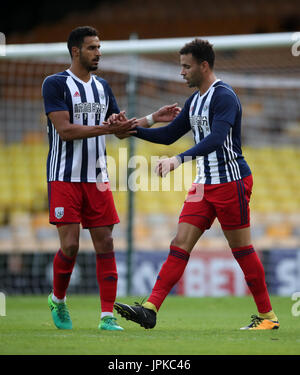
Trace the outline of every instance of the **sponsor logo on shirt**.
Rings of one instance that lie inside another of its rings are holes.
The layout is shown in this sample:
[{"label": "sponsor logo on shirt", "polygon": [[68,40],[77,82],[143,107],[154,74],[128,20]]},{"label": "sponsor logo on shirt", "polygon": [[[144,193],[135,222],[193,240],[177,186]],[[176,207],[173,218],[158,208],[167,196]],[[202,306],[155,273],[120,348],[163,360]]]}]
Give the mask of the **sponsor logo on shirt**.
[{"label": "sponsor logo on shirt", "polygon": [[198,128],[200,132],[205,132],[203,131],[209,132],[209,126],[207,116],[195,115],[197,116],[192,116],[190,117],[190,121],[192,128]]},{"label": "sponsor logo on shirt", "polygon": [[106,109],[105,105],[98,102],[81,102],[83,103],[78,103],[74,104],[74,117],[79,120],[82,114],[86,119],[88,114],[92,114],[93,116],[92,117],[96,116],[98,120],[101,114],[101,113],[105,113]]}]

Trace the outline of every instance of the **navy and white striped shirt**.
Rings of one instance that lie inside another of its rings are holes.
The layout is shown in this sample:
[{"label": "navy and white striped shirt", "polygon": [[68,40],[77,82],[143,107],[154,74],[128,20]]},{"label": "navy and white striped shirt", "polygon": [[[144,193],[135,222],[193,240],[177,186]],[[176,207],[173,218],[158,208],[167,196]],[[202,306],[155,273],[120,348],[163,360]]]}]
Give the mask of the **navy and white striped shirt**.
[{"label": "navy and white striped shirt", "polygon": [[241,143],[241,123],[242,111],[240,102],[237,96],[231,87],[220,80],[216,80],[202,96],[198,90],[188,99],[179,115],[167,126],[159,128],[148,129],[138,128],[137,137],[153,142],[163,144],[171,144],[177,140],[192,129],[195,143],[195,146],[179,155],[182,161],[193,158],[197,158],[197,175],[194,183],[211,184],[216,184],[234,181],[241,179],[251,174],[251,171],[242,154]]},{"label": "navy and white striped shirt", "polygon": [[242,154],[241,145],[241,124],[242,110],[240,102],[236,94],[230,86],[218,80],[201,96],[199,91],[191,98],[189,112],[189,116],[191,127],[193,131],[195,143],[197,144],[211,133],[213,122],[220,121],[224,122],[230,125],[229,130],[225,141],[221,147],[207,155],[197,156],[197,176],[194,182],[197,183],[216,184],[226,182],[235,181],[245,177],[251,174],[250,169],[245,160]]},{"label": "navy and white striped shirt", "polygon": [[[70,123],[84,125],[88,126],[93,125],[99,125],[113,113],[119,113],[119,109],[111,89],[107,82],[102,78],[92,75],[88,82],[84,82],[77,77],[69,70],[49,76],[43,81],[42,90],[45,110],[47,117],[50,112],[61,111],[68,111],[70,115]],[[86,182],[107,182],[108,180],[106,161],[106,152],[105,135],[84,139],[68,141],[63,141],[60,137],[54,126],[48,116],[48,128],[49,150],[47,162],[47,181]]]}]

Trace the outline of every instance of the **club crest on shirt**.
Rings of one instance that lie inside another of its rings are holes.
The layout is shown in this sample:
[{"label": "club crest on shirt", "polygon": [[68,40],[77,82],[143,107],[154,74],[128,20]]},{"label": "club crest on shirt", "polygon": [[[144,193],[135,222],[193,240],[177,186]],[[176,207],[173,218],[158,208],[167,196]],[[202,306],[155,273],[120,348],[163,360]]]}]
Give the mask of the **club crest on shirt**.
[{"label": "club crest on shirt", "polygon": [[64,207],[55,207],[55,216],[57,219],[61,219],[64,215]]}]

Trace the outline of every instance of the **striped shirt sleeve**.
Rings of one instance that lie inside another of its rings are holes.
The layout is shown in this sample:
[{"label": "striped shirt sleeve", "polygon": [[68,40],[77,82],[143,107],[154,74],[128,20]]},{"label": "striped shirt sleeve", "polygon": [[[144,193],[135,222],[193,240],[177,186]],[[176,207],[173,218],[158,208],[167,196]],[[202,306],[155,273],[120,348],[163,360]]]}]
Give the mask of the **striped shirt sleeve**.
[{"label": "striped shirt sleeve", "polygon": [[52,112],[59,111],[69,111],[69,108],[65,102],[63,85],[54,77],[56,76],[51,76],[46,78],[43,84],[42,89],[42,93],[44,101],[44,105],[46,114],[47,115]]}]

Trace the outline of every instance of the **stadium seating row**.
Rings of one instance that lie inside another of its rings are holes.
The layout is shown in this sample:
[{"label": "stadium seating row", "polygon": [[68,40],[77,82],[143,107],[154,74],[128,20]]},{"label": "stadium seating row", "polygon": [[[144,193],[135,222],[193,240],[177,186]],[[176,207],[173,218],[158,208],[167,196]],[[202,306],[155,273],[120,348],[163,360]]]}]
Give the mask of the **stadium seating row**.
[{"label": "stadium seating row", "polygon": [[[138,157],[133,160],[134,171],[127,172],[126,165],[129,160],[127,153],[127,145],[124,140],[123,143],[108,142],[109,168],[111,183],[118,208],[121,213],[126,212],[127,198],[127,191],[119,191],[126,188],[127,175],[135,185],[135,202],[138,213],[156,213],[163,210],[170,214],[176,214],[181,206],[195,173],[195,165],[187,163],[176,171],[176,175],[164,180],[158,179],[154,173],[155,160],[160,157],[173,154],[189,146],[181,143],[169,148],[162,146],[149,144],[145,147],[142,142],[136,142],[134,154]],[[293,213],[300,211],[300,176],[299,172],[300,162],[300,149],[284,147],[279,149],[265,148],[257,149],[246,147],[243,152],[252,170],[254,178],[253,194],[251,204],[253,211],[262,213],[273,212]],[[38,212],[47,210],[47,188],[45,171],[47,148],[46,144],[35,144],[31,145],[19,143],[1,147],[0,154],[0,205],[1,211],[25,211]]]},{"label": "stadium seating row", "polygon": [[[11,215],[11,220],[9,225],[0,226],[0,252],[4,253],[11,252],[21,253],[30,252],[50,252],[57,251],[60,245],[55,227],[48,223],[48,215],[46,212],[32,215],[28,212],[16,212]],[[291,249],[300,247],[300,214],[296,214],[287,216],[283,214],[263,214],[261,215],[253,213],[251,220],[251,225],[252,239],[253,243],[257,249]],[[160,214],[144,214],[138,213],[135,217],[133,228],[134,244],[135,249],[147,251],[154,250],[167,250],[171,240],[175,234],[177,226],[177,219],[178,215]],[[218,250],[223,250],[228,248],[219,224],[216,220],[210,230],[205,232],[195,247],[203,251]],[[120,223],[114,227],[114,241],[115,249],[119,251],[125,251],[127,248],[127,230],[128,216],[120,214]],[[81,251],[93,251],[93,245],[88,230],[81,229],[80,246]]]},{"label": "stadium seating row", "polygon": [[[127,141],[113,142],[108,139],[107,147],[110,176],[115,202],[122,221],[114,230],[116,249],[126,249],[126,229],[128,206],[128,194],[125,189],[127,178],[135,180],[137,191],[133,194],[136,213],[134,227],[135,242],[137,247],[143,249],[166,249],[176,230],[177,218],[186,194],[195,173],[194,161],[184,172],[176,170],[176,178],[164,181],[154,176],[151,157],[170,156],[189,146],[182,143],[169,147],[147,144],[137,141],[133,153],[139,157],[132,164],[134,171],[128,172],[126,166],[129,161]],[[43,143],[26,144],[18,143],[0,147],[0,251],[43,251],[55,250],[59,246],[55,228],[48,223],[48,210],[47,187],[45,175],[45,167],[47,152],[47,145]],[[254,174],[254,185],[251,203],[252,215],[252,234],[257,246],[262,248],[300,246],[300,177],[299,170],[300,150],[293,148],[267,148],[255,149],[247,146],[243,152]],[[201,246],[207,249],[227,246],[217,221],[201,240]],[[81,236],[82,248],[92,250],[92,244],[87,231],[83,231]],[[151,191],[151,185],[156,187],[156,191]],[[138,170],[140,175],[131,175]],[[145,191],[139,190],[142,186]]]},{"label": "stadium seating row", "polygon": [[[84,12],[73,10],[72,14],[68,14],[60,23],[52,26],[48,23],[39,25],[28,34],[16,35],[11,36],[12,42],[25,42],[30,38],[30,42],[52,42],[60,39],[62,35],[68,35],[70,29],[83,22],[83,16],[86,23],[95,25],[108,40],[123,39],[132,32],[132,23],[134,22],[136,31],[141,38],[153,38],[169,36],[195,35],[218,35],[223,34],[225,29],[228,34],[263,32],[274,32],[281,28],[293,28],[293,18],[290,20],[290,13],[297,17],[299,13],[296,1],[283,2],[278,0],[266,1],[252,0],[251,3],[234,0],[207,2],[204,7],[199,5],[199,0],[190,0],[176,2],[169,0],[162,1],[156,0],[149,2],[143,3],[138,0],[127,0],[114,2],[102,2]],[[111,25],[114,21],[116,13],[118,17],[118,28],[112,28]]]}]

